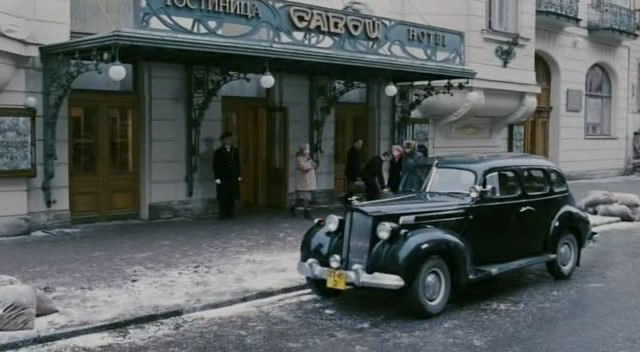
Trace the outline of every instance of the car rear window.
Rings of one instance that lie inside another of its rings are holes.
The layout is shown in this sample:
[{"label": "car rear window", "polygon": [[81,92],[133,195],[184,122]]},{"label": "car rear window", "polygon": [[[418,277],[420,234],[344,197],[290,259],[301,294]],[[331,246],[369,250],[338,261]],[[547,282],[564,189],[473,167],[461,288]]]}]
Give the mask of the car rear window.
[{"label": "car rear window", "polygon": [[550,188],[546,175],[545,171],[540,169],[528,169],[523,171],[523,185],[524,191],[528,194],[539,194],[548,192]]},{"label": "car rear window", "polygon": [[550,179],[551,185],[554,191],[557,192],[561,192],[566,191],[568,190],[568,186],[565,177],[557,171],[555,170],[551,170],[549,174],[550,175]]}]

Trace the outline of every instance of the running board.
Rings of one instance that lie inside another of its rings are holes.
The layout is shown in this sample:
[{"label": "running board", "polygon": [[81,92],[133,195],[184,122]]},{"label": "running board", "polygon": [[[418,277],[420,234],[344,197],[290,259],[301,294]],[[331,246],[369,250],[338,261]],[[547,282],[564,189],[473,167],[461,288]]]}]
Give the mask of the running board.
[{"label": "running board", "polygon": [[477,281],[520,269],[531,266],[545,263],[556,259],[556,255],[549,255],[526,258],[510,262],[492,265],[481,266],[473,268],[472,273],[469,278],[470,281]]}]

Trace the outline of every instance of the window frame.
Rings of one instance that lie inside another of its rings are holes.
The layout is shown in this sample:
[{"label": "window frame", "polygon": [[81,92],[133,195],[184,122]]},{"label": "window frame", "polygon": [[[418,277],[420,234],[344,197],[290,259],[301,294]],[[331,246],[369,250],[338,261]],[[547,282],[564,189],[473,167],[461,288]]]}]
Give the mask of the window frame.
[{"label": "window frame", "polygon": [[[514,36],[519,34],[520,30],[519,2],[516,0],[487,0],[487,28],[492,32],[501,33]],[[511,19],[514,23],[508,23],[497,26],[498,21],[495,19],[499,18],[495,9],[500,5],[504,5],[506,4],[511,4],[508,6],[503,6],[503,11],[504,15],[507,19]],[[509,28],[510,24],[513,28]],[[513,16],[509,16],[510,13]]]},{"label": "window frame", "polygon": [[[522,167],[520,175],[520,181],[522,185],[522,189],[524,193],[528,196],[537,196],[544,195],[548,194],[552,192],[552,187],[549,176],[548,172],[545,168],[539,167]],[[544,176],[546,187],[544,191],[538,192],[533,192],[531,193],[526,190],[525,174],[527,171],[541,171]]]},{"label": "window frame", "polygon": [[518,187],[518,193],[513,195],[498,196],[491,194],[488,195],[487,198],[492,199],[503,199],[518,198],[524,194],[524,189],[517,170],[509,168],[510,169],[493,169],[486,172],[483,178],[483,186],[486,187],[487,185],[487,181],[488,177],[494,174],[498,174],[502,172],[511,172],[515,176]]},{"label": "window frame", "polygon": [[[613,129],[613,107],[614,102],[613,83],[607,70],[601,64],[595,64],[590,66],[585,76],[585,98],[584,133],[585,137],[611,137]],[[589,103],[590,99],[597,100],[600,102],[601,110],[598,117],[599,119],[598,125],[601,132],[599,133],[589,133],[589,126],[596,124],[589,121],[590,114]],[[603,73],[603,81],[608,82],[608,93],[603,89],[600,91],[589,91],[589,82],[590,74],[598,68]],[[605,122],[605,110],[604,106],[605,101],[608,101],[608,124]],[[609,126],[607,132],[604,128],[605,124]]]}]

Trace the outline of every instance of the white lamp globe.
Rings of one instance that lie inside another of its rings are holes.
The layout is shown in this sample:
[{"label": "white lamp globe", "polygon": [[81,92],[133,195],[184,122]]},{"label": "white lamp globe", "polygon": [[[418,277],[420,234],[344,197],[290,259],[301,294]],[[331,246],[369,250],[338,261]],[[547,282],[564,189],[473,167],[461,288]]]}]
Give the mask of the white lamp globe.
[{"label": "white lamp globe", "polygon": [[29,108],[35,109],[37,106],[38,102],[36,98],[32,96],[28,96],[25,100],[24,105]]},{"label": "white lamp globe", "polygon": [[108,74],[111,79],[115,81],[121,81],[125,78],[127,74],[126,69],[124,66],[117,62],[110,66],[108,70]]},{"label": "white lamp globe", "polygon": [[263,88],[268,89],[272,88],[275,84],[275,79],[273,75],[269,72],[266,72],[260,79],[260,84]]},{"label": "white lamp globe", "polygon": [[389,83],[385,88],[385,94],[389,97],[393,97],[397,95],[398,91],[398,90],[397,86],[392,83]]}]

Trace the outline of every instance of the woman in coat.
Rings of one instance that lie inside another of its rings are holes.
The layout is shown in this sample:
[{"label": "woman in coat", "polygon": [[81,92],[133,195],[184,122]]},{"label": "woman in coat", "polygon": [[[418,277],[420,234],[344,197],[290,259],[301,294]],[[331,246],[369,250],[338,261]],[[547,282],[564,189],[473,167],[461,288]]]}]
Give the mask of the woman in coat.
[{"label": "woman in coat", "polygon": [[404,151],[402,147],[398,145],[394,145],[392,148],[392,157],[390,161],[389,170],[388,184],[387,186],[393,193],[397,193],[399,190],[402,175],[403,159],[403,155]]},{"label": "woman in coat", "polygon": [[313,195],[317,187],[315,170],[317,166],[310,156],[310,149],[308,143],[300,147],[296,155],[295,185],[296,195],[296,201],[290,209],[292,216],[296,216],[295,209],[302,204],[304,211],[304,217],[311,220],[310,205]]}]

